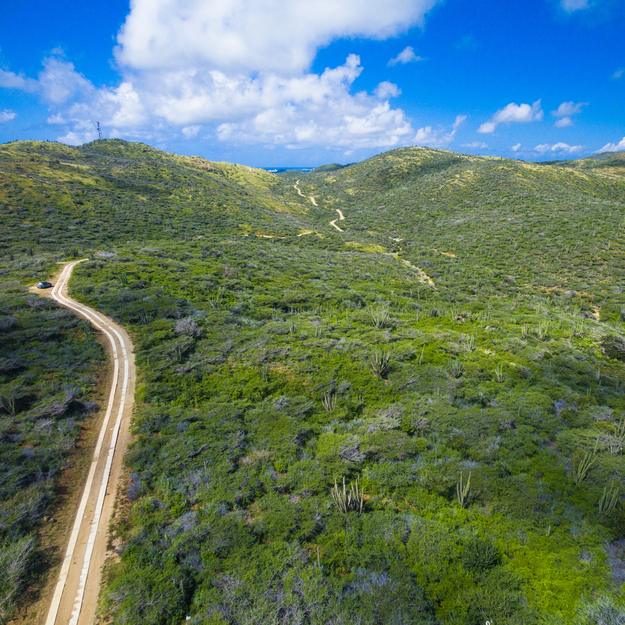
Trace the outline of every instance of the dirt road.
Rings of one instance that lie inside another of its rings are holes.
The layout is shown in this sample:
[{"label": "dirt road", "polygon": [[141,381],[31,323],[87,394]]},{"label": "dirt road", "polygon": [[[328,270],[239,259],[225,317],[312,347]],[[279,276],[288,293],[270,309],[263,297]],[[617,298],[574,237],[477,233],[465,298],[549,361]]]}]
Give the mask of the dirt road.
[{"label": "dirt road", "polygon": [[404,259],[399,258],[399,256],[397,252],[394,253],[385,253],[385,255],[392,256],[403,264],[416,272],[420,276],[421,281],[426,283],[435,288],[435,283],[423,270]]},{"label": "dirt road", "polygon": [[86,319],[105,336],[110,348],[113,373],[108,404],[92,459],[88,475],[77,511],[51,604],[44,625],[89,625],[94,621],[102,567],[107,553],[107,534],[115,497],[122,471],[122,462],[129,438],[129,427],[136,379],[132,344],[125,330],[100,313],[69,298],[67,294],[67,287],[72,270],[81,260],[66,264],[50,295],[58,302]]},{"label": "dirt road", "polygon": [[336,221],[343,221],[345,218],[341,210],[339,209],[335,209],[339,216],[337,219],[330,221],[330,223],[334,228],[340,232],[344,232],[344,230],[340,228],[340,227],[336,225]]},{"label": "dirt road", "polygon": [[298,180],[297,180],[294,186],[298,193],[301,197],[308,197],[311,201],[314,206],[318,206],[318,204],[317,204],[314,196],[304,196],[298,186],[300,181]]}]

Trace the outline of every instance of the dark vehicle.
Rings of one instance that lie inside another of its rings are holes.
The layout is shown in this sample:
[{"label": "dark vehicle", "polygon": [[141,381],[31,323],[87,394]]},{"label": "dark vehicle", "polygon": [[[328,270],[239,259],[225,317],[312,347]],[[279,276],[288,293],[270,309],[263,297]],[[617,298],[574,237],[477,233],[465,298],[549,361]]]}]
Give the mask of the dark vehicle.
[{"label": "dark vehicle", "polygon": [[35,286],[40,289],[44,289],[49,288],[53,286],[50,282],[45,281],[41,281]]}]

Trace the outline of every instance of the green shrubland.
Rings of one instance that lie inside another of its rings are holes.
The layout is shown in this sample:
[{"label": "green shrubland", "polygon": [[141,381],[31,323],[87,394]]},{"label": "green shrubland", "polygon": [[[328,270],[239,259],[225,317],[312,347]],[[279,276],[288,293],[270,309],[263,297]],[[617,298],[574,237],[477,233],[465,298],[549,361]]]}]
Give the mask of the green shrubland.
[{"label": "green shrubland", "polygon": [[0,262],[2,277],[0,284],[0,504],[0,622],[4,622],[26,584],[52,564],[58,556],[44,550],[37,536],[37,530],[58,493],[58,476],[68,465],[68,454],[74,447],[83,419],[98,408],[94,398],[96,379],[95,366],[103,362],[103,352],[89,324],[57,306],[50,300],[27,294],[21,281],[26,280],[33,282],[45,277],[55,259],[51,257],[29,257]]},{"label": "green shrubland", "polygon": [[[129,513],[115,530],[121,544],[100,609],[118,623],[317,623],[553,624],[615,622],[623,617],[625,509],[623,505],[624,329],[620,314],[625,234],[621,226],[625,189],[620,156],[544,165],[463,156],[436,150],[402,149],[353,165],[278,176],[164,155],[145,146],[104,141],[68,151],[77,165],[88,155],[104,180],[136,184],[139,172],[160,162],[161,176],[191,176],[187,214],[172,197],[154,205],[154,213],[181,215],[170,230],[156,234],[143,223],[135,186],[122,195],[135,222],[126,223],[106,208],[110,240],[70,238],[59,229],[58,245],[88,248],[91,260],[76,267],[72,296],[113,316],[132,332],[141,379],[134,422],[135,440],[127,456]],[[247,209],[226,223],[196,195],[218,175],[224,178],[223,195],[249,193]],[[43,155],[63,147],[13,144],[2,149]],[[338,208],[345,214],[343,234],[329,226]],[[296,179],[304,196],[315,196],[318,207],[292,189]]]}]

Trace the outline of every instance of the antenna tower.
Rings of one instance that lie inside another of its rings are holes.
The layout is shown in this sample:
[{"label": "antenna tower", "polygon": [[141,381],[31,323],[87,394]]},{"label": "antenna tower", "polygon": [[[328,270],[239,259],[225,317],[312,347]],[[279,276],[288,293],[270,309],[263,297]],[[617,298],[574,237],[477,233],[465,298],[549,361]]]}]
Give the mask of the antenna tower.
[{"label": "antenna tower", "polygon": [[97,123],[97,128],[99,139],[100,140],[102,140],[102,134],[99,120]]}]

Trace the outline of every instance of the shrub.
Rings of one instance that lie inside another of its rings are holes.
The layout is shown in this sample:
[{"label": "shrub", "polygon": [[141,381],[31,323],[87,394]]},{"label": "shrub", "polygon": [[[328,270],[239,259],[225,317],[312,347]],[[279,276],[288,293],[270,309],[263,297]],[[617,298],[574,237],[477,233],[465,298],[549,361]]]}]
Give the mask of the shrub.
[{"label": "shrub", "polygon": [[494,541],[488,537],[474,536],[467,540],[463,546],[462,559],[463,564],[466,569],[474,573],[482,573],[500,564],[501,562],[501,555]]},{"label": "shrub", "polygon": [[600,344],[603,351],[608,358],[616,359],[621,361],[625,361],[625,341],[621,338],[615,335],[606,335],[601,340]]}]

